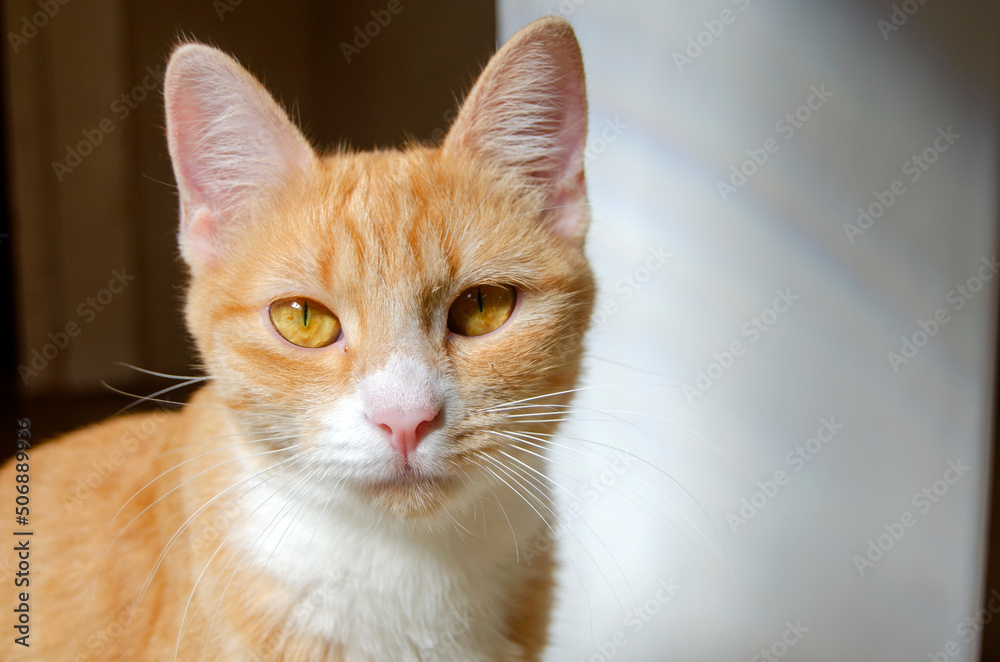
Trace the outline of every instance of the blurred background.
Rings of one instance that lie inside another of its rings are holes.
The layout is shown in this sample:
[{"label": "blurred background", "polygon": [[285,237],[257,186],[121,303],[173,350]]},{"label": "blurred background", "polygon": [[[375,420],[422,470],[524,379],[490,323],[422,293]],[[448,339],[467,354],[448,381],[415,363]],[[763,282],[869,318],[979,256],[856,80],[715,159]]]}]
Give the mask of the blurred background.
[{"label": "blurred background", "polygon": [[1000,581],[991,521],[996,355],[997,92],[1000,81],[1000,5],[988,2],[925,0],[770,3],[763,0],[501,0],[497,2],[255,2],[248,0],[177,2],[18,0],[3,4],[4,213],[1,234],[5,421],[29,415],[37,438],[101,419],[130,402],[101,384],[144,394],[170,384],[115,364],[122,362],[165,373],[190,374],[195,363],[179,312],[184,276],[175,248],[176,198],[163,132],[161,73],[173,43],[192,37],[231,52],[275,93],[317,145],[365,148],[441,139],[461,98],[497,43],[543,14],[563,15],[575,26],[583,48],[591,109],[587,164],[594,221],[589,248],[601,289],[589,343],[579,415],[551,456],[565,523],[558,531],[563,572],[549,660],[949,660],[1000,659]]}]

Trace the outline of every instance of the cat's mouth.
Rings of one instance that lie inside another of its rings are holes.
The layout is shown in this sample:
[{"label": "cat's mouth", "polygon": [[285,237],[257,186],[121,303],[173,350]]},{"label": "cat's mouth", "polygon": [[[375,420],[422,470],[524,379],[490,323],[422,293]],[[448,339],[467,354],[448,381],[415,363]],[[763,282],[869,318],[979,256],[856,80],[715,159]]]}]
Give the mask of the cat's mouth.
[{"label": "cat's mouth", "polygon": [[455,482],[453,478],[444,475],[432,474],[424,470],[418,470],[407,464],[396,471],[389,477],[377,479],[367,482],[366,487],[372,491],[415,490],[447,490]]}]

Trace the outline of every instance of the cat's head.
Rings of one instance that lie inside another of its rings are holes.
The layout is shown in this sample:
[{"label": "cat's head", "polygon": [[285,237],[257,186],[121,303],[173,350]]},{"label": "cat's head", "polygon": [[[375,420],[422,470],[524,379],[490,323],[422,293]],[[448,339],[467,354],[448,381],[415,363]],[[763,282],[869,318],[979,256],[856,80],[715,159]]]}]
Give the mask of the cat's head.
[{"label": "cat's head", "polygon": [[563,20],[545,19],[523,29],[494,56],[469,95],[441,147],[318,155],[265,89],[230,57],[205,45],[183,44],[172,54],[166,77],[167,131],[181,203],[180,248],[191,274],[187,303],[187,321],[212,380],[245,433],[267,444],[287,447],[326,481],[401,518],[430,517],[443,505],[504,484],[504,469],[518,460],[538,467],[538,454],[575,385],[595,290],[583,250],[588,219],[583,168],[586,110],[581,54],[571,28]]}]

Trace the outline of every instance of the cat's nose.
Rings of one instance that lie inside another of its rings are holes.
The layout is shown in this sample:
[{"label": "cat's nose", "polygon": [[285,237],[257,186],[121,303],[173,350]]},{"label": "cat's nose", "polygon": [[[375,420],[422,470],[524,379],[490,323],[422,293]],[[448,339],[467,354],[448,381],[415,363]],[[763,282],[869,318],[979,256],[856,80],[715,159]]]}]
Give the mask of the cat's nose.
[{"label": "cat's nose", "polygon": [[405,462],[431,428],[440,414],[440,408],[436,403],[407,410],[396,407],[390,407],[371,412],[370,420],[388,433],[390,444],[402,457]]}]

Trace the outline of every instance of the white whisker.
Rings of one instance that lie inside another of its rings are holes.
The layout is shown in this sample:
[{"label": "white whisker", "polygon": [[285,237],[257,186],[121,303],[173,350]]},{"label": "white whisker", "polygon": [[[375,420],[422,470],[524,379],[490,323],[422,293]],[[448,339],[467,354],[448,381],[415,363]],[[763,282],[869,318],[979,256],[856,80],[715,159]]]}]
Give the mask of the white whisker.
[{"label": "white whisker", "polygon": [[[526,496],[516,489],[505,479],[490,468],[484,465],[478,465],[483,469],[492,475],[512,492],[520,497],[535,513],[545,525],[551,534],[553,539],[558,539],[558,535],[550,522],[544,517],[538,511],[527,498]],[[572,556],[567,553],[566,557],[572,566],[587,599],[588,612],[592,636],[594,629],[593,612],[591,603],[585,587],[585,583],[579,570]],[[504,466],[500,463],[481,451],[474,451],[476,456],[488,461],[499,469]],[[598,570],[603,573],[598,566]]]},{"label": "white whisker", "polygon": [[[229,578],[221,593],[207,631],[202,658],[206,655],[212,629],[230,586],[243,564],[244,559],[249,555],[260,536],[254,542],[245,552],[244,552]],[[307,465],[290,477],[284,483],[274,490],[237,524],[233,531],[234,532],[240,528],[275,496],[281,492],[289,483],[309,468]],[[245,541],[240,543],[233,555],[220,570],[209,591],[213,590],[216,584],[230,566],[239,550],[243,548]],[[250,534],[261,525],[263,521],[251,530]],[[297,456],[296,461],[303,458]]]},{"label": "white whisker", "polygon": [[[686,486],[678,480],[655,465],[632,453],[614,446],[574,437],[566,437],[566,439],[599,446],[622,453],[648,466],[662,475],[676,485],[696,503],[699,509],[711,526],[716,538],[722,543],[722,538],[708,514]],[[638,476],[632,475],[633,479],[652,490],[655,494],[673,507],[700,535],[723,564],[728,568],[723,552],[715,547],[710,540],[682,509],[653,486]],[[605,458],[590,454],[585,451],[547,440],[539,439],[538,437],[550,437],[555,435],[543,433],[536,433],[532,434],[512,431],[509,434],[516,435],[520,443],[526,443],[542,448],[547,444],[566,449],[606,463],[610,462]],[[538,444],[532,444],[527,439],[533,439]],[[650,516],[656,519],[652,514],[647,511]]]},{"label": "white whisker", "polygon": [[[174,543],[196,517],[206,510],[209,506],[229,491],[242,483],[255,477],[260,474],[271,470],[276,466],[288,461],[294,460],[296,456],[291,458],[287,458],[276,463],[241,480],[213,497],[193,512],[177,530],[171,536],[157,558],[141,589],[135,602],[137,608],[146,592],[160,566]],[[183,483],[174,490],[179,488],[197,476],[195,476]],[[131,621],[131,614],[126,625],[126,632]],[[142,511],[145,512],[150,507],[155,504],[155,502]]]},{"label": "white whisker", "polygon": [[113,364],[128,368],[146,374],[166,378],[180,380],[207,380],[212,378],[210,376],[176,375],[159,372],[143,368],[124,362],[116,362]]},{"label": "white whisker", "polygon": [[[602,539],[584,519],[583,524],[588,528],[607,553],[612,562],[616,567],[620,575],[624,578],[632,598],[633,604],[638,604],[636,597],[627,576],[616,559]],[[534,473],[575,497],[574,495],[548,476],[504,451],[501,450],[500,453]],[[525,473],[525,479],[531,477]],[[622,614],[625,615],[625,611],[622,606]]]},{"label": "white whisker", "polygon": [[[219,544],[202,569],[194,583],[182,613],[175,646],[174,657],[174,661],[176,662],[181,639],[185,628],[185,623],[187,615],[191,602],[204,575],[208,570],[217,555],[222,549],[230,537],[240,528],[237,524],[225,537]],[[208,635],[206,635],[206,646],[208,641]],[[209,588],[214,588],[214,584]],[[302,469],[299,473],[306,470]],[[247,521],[245,517],[243,521]]]},{"label": "white whisker", "polygon": [[[212,450],[204,452],[182,461],[160,473],[136,491],[119,509],[115,514],[112,519],[113,520],[127,507],[129,503],[151,485],[171,472],[190,462],[211,454],[240,446],[270,441],[281,440],[293,437],[272,437],[261,439],[250,439],[233,444],[216,448]],[[276,450],[290,450],[286,448],[273,449]]]}]

